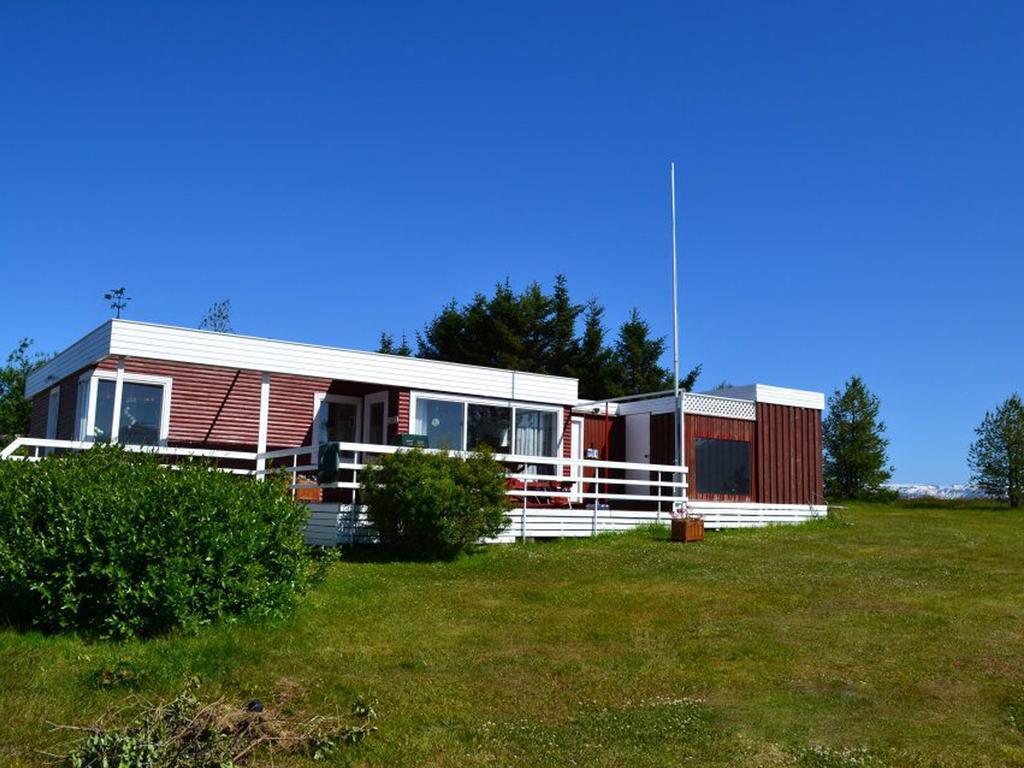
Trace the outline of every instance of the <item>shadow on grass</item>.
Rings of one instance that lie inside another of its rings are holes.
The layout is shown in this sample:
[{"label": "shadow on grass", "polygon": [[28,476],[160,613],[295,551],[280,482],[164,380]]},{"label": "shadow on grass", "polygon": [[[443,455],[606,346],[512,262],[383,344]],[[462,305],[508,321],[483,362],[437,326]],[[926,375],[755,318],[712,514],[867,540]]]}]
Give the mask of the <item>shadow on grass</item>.
[{"label": "shadow on grass", "polygon": [[343,544],[335,548],[339,559],[349,563],[399,564],[449,563],[465,558],[479,556],[485,553],[489,545],[480,545],[464,550],[435,553],[431,552],[410,550],[410,548],[390,546],[383,544]]}]

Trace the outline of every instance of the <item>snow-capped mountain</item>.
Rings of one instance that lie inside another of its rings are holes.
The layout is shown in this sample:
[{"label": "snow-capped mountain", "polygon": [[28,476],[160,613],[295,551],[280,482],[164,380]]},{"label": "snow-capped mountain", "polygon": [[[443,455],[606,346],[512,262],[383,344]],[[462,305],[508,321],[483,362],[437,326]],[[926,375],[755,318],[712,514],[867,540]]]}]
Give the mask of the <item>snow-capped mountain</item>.
[{"label": "snow-capped mountain", "polygon": [[985,494],[976,488],[960,483],[948,485],[904,483],[889,483],[887,487],[898,492],[901,498],[920,498],[961,499],[984,498]]}]

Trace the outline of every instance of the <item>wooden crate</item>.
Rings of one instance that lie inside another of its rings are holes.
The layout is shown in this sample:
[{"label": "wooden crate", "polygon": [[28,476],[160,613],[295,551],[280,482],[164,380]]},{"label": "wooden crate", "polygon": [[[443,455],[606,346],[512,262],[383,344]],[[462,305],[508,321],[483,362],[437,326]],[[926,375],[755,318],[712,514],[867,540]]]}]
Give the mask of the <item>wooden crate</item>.
[{"label": "wooden crate", "polygon": [[671,523],[671,537],[673,541],[689,542],[694,541],[702,541],[704,538],[704,523],[702,519],[698,518],[684,518],[680,519],[673,519]]},{"label": "wooden crate", "polygon": [[295,496],[296,501],[307,503],[319,503],[323,501],[323,494],[320,488],[307,487],[296,489]]}]

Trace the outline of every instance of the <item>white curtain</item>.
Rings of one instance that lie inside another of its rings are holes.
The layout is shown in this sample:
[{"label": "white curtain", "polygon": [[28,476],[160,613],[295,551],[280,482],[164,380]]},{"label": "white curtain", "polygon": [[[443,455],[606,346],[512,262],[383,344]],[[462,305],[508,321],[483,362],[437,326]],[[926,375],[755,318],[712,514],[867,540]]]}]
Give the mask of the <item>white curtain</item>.
[{"label": "white curtain", "polygon": [[554,456],[556,443],[556,413],[549,411],[540,411],[517,408],[516,413],[516,440],[514,449],[517,454],[535,456]]}]

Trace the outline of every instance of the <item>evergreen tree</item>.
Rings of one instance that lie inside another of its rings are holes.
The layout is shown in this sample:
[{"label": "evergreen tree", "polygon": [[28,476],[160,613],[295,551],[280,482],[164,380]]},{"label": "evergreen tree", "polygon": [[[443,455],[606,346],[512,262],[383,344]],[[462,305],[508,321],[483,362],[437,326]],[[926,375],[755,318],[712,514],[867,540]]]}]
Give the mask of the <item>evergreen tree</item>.
[{"label": "evergreen tree", "polygon": [[[460,307],[453,299],[417,334],[418,357],[579,378],[581,397],[594,399],[672,388],[671,374],[659,365],[665,347],[663,338],[651,338],[649,326],[635,309],[620,331],[617,343],[609,348],[603,321],[604,310],[593,300],[585,306],[573,303],[565,275],[556,275],[553,291],[548,295],[536,281],[517,294],[507,279],[497,284],[492,295],[476,294],[470,302]],[[680,383],[690,390],[701,370],[698,365]],[[583,319],[582,335],[576,335],[581,315]]]},{"label": "evergreen tree", "polygon": [[[702,364],[697,364],[679,381],[681,390],[687,392],[691,392],[695,386],[703,368]],[[667,383],[666,388],[672,388],[671,376]]]},{"label": "evergreen tree", "polygon": [[609,396],[612,386],[611,354],[605,342],[607,332],[603,320],[605,310],[595,299],[591,299],[585,307],[583,332],[576,347],[576,358],[567,371],[579,380],[579,393],[581,398],[597,400]]},{"label": "evergreen tree", "polygon": [[544,326],[546,333],[546,373],[564,375],[573,368],[579,357],[580,340],[577,339],[576,330],[578,320],[583,311],[583,306],[572,303],[567,284],[567,280],[564,274],[557,274],[553,293],[549,301],[550,319]]},{"label": "evergreen tree", "polygon": [[970,446],[968,461],[972,473],[971,482],[988,495],[1009,500],[1011,507],[1019,507],[1024,493],[1024,404],[1019,394],[1013,394],[992,412],[987,412],[980,426],[975,431],[978,439]]},{"label": "evergreen tree", "polygon": [[393,338],[391,334],[383,330],[380,335],[380,339],[378,347],[376,351],[382,354],[395,354],[395,346]]},{"label": "evergreen tree", "polygon": [[868,390],[860,377],[854,375],[846,383],[843,392],[837,389],[829,399],[828,414],[823,424],[823,442],[825,451],[824,476],[827,492],[833,497],[849,499],[876,497],[892,474],[892,467],[888,465],[887,449],[889,442],[885,435],[885,424],[879,420],[880,399]]},{"label": "evergreen tree", "polygon": [[49,357],[38,353],[34,354],[30,353],[33,342],[31,338],[22,338],[15,349],[8,356],[5,364],[0,370],[0,436],[5,446],[7,441],[17,435],[27,435],[30,428],[32,404],[24,395],[25,380],[29,372],[45,362]]},{"label": "evergreen tree", "polygon": [[400,356],[411,356],[412,352],[405,333],[403,332],[400,343],[396,346],[392,335],[388,332],[382,331],[380,336],[380,340],[377,351],[378,353],[395,355]]},{"label": "evergreen tree", "polygon": [[649,324],[641,318],[637,309],[633,308],[628,319],[621,325],[614,349],[613,365],[616,376],[611,388],[618,396],[639,393],[656,391],[667,388],[667,382],[671,382],[672,373],[660,366],[659,362],[665,350],[664,337],[652,338]]}]

